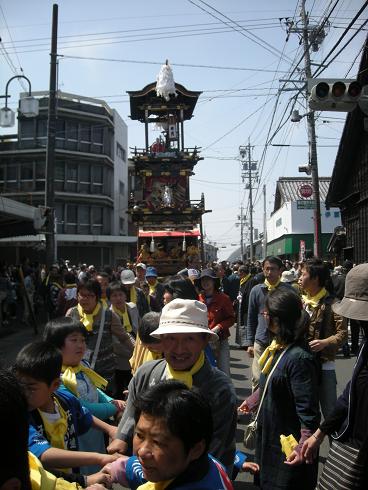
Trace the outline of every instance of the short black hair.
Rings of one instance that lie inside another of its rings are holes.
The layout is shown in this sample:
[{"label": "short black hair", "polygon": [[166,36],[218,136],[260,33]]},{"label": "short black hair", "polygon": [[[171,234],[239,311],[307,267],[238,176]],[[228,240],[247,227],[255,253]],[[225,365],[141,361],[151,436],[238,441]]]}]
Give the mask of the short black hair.
[{"label": "short black hair", "polygon": [[111,283],[110,283],[108,287],[107,286],[106,295],[107,297],[110,301],[110,298],[111,294],[117,291],[121,291],[124,292],[127,299],[129,297],[129,293],[126,287],[119,281],[115,281]]},{"label": "short black hair", "polygon": [[303,336],[306,330],[308,314],[304,314],[302,302],[299,296],[294,290],[293,288],[277,288],[269,292],[266,298],[265,305],[266,310],[268,313],[271,321],[274,320],[279,326],[279,331],[276,337],[283,343],[288,344],[298,340]]},{"label": "short black hair", "polygon": [[249,265],[240,265],[238,269],[238,273],[240,273],[249,274],[250,270]]},{"label": "short black hair", "polygon": [[59,349],[51,343],[43,341],[36,341],[25,346],[18,354],[15,361],[14,368],[17,374],[29,376],[39,381],[44,382],[49,386],[55,379],[59,378],[62,367],[62,355]]},{"label": "short black hair", "polygon": [[6,442],[6,450],[2,451],[2,456],[0,478],[0,487],[8,480],[15,477],[19,478],[22,490],[31,490],[31,486],[29,474],[28,449],[28,432],[29,426],[27,402],[23,392],[15,376],[11,371],[2,369],[0,372],[0,419],[3,421],[2,426],[2,436]]},{"label": "short black hair", "polygon": [[205,444],[205,451],[207,451],[213,434],[213,422],[211,409],[209,403],[200,392],[197,388],[189,389],[184,383],[174,380],[162,381],[139,394],[134,404],[135,408],[135,423],[137,423],[142,413],[150,416],[157,417],[165,421],[171,434],[179,438],[183,443],[186,453],[199,442],[204,440]]},{"label": "short black hair", "polygon": [[138,334],[140,339],[142,343],[149,344],[159,343],[161,341],[156,338],[151,336],[150,334],[159,327],[159,323],[161,314],[157,312],[148,312],[143,316],[140,324],[138,327]]},{"label": "short black hair", "polygon": [[71,334],[76,333],[81,333],[85,338],[88,336],[88,332],[82,323],[69,317],[62,317],[49,321],[46,325],[43,334],[43,340],[47,342],[51,343],[55,346],[60,349],[64,347],[66,337]]},{"label": "short black hair", "polygon": [[330,277],[330,272],[326,264],[320,258],[313,257],[313,258],[306,260],[303,265],[303,268],[308,272],[311,279],[318,278],[318,282],[320,287],[325,287],[327,282]]},{"label": "short black hair", "polygon": [[103,271],[99,272],[97,272],[96,277],[99,277],[97,276],[110,280],[110,277],[108,273]]},{"label": "short black hair", "polygon": [[93,279],[89,279],[84,282],[80,282],[77,287],[77,293],[79,293],[81,289],[85,289],[90,292],[94,294],[96,296],[97,300],[100,300],[102,294],[101,287],[97,280]]},{"label": "short black hair", "polygon": [[284,265],[282,261],[279,257],[275,256],[267,256],[262,262],[262,268],[263,268],[266,261],[272,264],[277,265],[279,269],[281,269],[285,266]]}]

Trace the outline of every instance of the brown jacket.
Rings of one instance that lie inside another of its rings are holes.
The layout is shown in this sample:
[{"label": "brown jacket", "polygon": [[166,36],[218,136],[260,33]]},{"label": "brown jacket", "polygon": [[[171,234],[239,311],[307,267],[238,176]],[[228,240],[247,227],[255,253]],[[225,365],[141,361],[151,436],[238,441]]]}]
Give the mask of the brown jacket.
[{"label": "brown jacket", "polygon": [[310,323],[307,340],[309,341],[317,339],[328,339],[330,344],[320,352],[321,362],[334,361],[338,350],[346,341],[348,337],[347,324],[346,318],[339,316],[333,312],[331,306],[337,300],[330,295],[328,295],[321,299],[317,307],[314,309],[310,319]]}]

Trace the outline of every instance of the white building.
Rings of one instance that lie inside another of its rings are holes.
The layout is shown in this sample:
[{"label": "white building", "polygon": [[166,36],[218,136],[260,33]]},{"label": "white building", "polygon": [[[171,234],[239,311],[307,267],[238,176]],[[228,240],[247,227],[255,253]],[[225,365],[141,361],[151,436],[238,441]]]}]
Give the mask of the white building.
[{"label": "white building", "polygon": [[[276,188],[274,210],[267,222],[267,255],[276,255],[285,258],[298,259],[301,247],[313,251],[314,224],[313,215],[313,207],[314,203],[312,197],[306,195],[312,190],[310,177],[282,177],[277,181]],[[322,254],[326,255],[327,245],[336,227],[341,225],[340,208],[326,209],[325,202],[331,178],[320,177],[319,182],[321,214],[321,234]]]}]

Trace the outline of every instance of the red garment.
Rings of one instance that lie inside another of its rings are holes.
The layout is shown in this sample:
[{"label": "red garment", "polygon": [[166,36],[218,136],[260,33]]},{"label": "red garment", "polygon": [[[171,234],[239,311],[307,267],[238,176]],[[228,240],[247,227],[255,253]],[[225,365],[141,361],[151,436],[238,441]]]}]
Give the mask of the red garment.
[{"label": "red garment", "polygon": [[199,299],[202,303],[206,304],[208,311],[208,316],[209,328],[212,329],[217,326],[221,328],[219,335],[220,339],[224,339],[230,336],[229,328],[233,326],[236,320],[235,318],[235,314],[232,303],[228,295],[221,292],[214,292],[211,302],[207,305],[205,296],[202,294],[199,295]]}]

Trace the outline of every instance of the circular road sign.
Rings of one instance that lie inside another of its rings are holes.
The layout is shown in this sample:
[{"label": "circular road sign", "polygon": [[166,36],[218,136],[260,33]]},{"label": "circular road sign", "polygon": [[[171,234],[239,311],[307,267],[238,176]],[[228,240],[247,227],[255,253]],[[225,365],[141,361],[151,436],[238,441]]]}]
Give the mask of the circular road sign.
[{"label": "circular road sign", "polygon": [[309,184],[304,184],[299,187],[299,193],[302,198],[307,198],[311,197],[313,193],[313,189],[311,185]]}]

